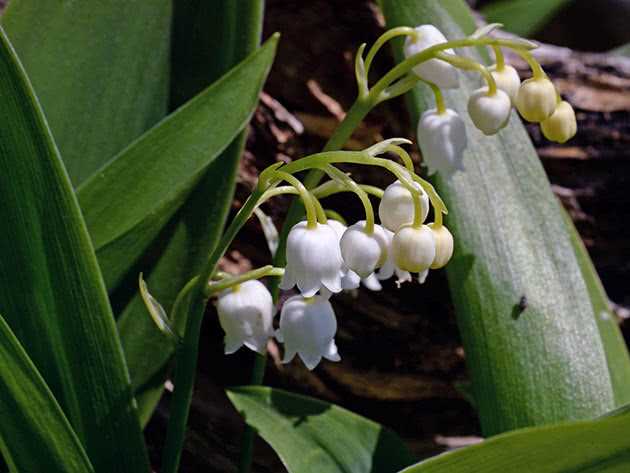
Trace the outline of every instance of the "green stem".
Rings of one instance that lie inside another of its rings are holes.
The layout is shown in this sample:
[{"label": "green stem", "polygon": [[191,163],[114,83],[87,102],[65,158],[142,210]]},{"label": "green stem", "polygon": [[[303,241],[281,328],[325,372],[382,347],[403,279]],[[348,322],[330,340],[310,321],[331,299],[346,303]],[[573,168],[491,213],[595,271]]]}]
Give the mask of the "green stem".
[{"label": "green stem", "polygon": [[503,53],[500,47],[495,45],[496,46],[492,46],[493,49],[495,54],[496,64],[496,70],[498,71],[502,71],[505,67],[505,61]]},{"label": "green stem", "polygon": [[[238,472],[241,473],[248,473],[251,468],[253,453],[253,443],[256,435],[256,431],[253,428],[246,424],[241,443],[241,452],[239,461]],[[254,366],[253,364],[252,373],[249,384],[254,386],[263,384],[264,375],[266,366],[267,356],[255,353]]]},{"label": "green stem", "polygon": [[276,171],[276,176],[286,181],[297,189],[299,193],[306,210],[307,222],[307,228],[316,228],[318,219],[317,205],[314,200],[314,198],[300,180],[290,174],[283,171]]},{"label": "green stem", "polygon": [[186,427],[192,396],[197,363],[199,339],[205,306],[205,288],[219,261],[240,229],[251,216],[263,193],[262,189],[256,188],[239,211],[223,235],[219,243],[212,252],[191,292],[191,305],[183,338],[176,353],[176,367],[173,397],[170,404],[171,408],[162,462],[162,473],[176,473],[182,452]]},{"label": "green stem", "polygon": [[542,67],[529,51],[521,50],[516,50],[516,53],[520,55],[528,64],[531,67],[533,79],[543,79],[547,77],[547,76]]},{"label": "green stem", "polygon": [[487,95],[492,95],[496,94],[497,88],[494,78],[488,69],[483,65],[471,59],[455,55],[443,53],[437,53],[436,57],[457,67],[466,70],[471,70],[479,72],[483,77],[487,84],[488,90]]},{"label": "green stem", "polygon": [[390,40],[396,37],[401,36],[416,36],[416,33],[414,29],[409,27],[397,27],[391,29],[387,31],[378,38],[369,50],[365,60],[365,71],[368,75],[373,59],[382,46]]},{"label": "green stem", "polygon": [[363,204],[366,217],[365,218],[365,232],[369,235],[373,234],[375,221],[374,213],[372,205],[367,193],[352,179],[344,173],[330,164],[323,166],[323,170],[332,178],[337,180],[344,185],[348,187],[348,189],[357,195]]},{"label": "green stem", "polygon": [[325,210],[327,217],[328,215],[329,219],[335,220],[347,226],[347,223],[343,216],[337,212],[331,209],[327,209]]},{"label": "green stem", "polygon": [[444,97],[442,92],[440,88],[435,84],[429,81],[425,81],[431,88],[435,98],[436,106],[437,113],[441,115],[442,114],[446,113],[446,106]]},{"label": "green stem", "polygon": [[243,283],[247,281],[269,276],[280,277],[284,275],[284,268],[277,268],[270,265],[267,265],[260,268],[255,269],[239,275],[231,277],[227,277],[217,282],[213,282],[206,286],[205,292],[205,296],[209,297],[217,293]]}]

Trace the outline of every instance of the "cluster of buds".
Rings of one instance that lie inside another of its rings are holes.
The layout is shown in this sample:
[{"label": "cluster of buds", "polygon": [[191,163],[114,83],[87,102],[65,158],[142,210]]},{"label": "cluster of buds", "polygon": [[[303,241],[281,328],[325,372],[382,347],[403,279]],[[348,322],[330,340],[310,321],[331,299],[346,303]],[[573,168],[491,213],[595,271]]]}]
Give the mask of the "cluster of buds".
[{"label": "cluster of buds", "polygon": [[[505,62],[500,41],[486,38],[495,51],[496,63],[487,68],[469,58],[456,55],[452,48],[442,49],[431,59],[418,64],[411,71],[433,88],[436,98],[436,107],[425,112],[418,123],[418,141],[430,174],[438,171],[447,177],[462,168],[463,153],[467,143],[466,131],[463,119],[453,110],[445,107],[441,89],[453,89],[459,86],[458,69],[479,71],[486,84],[471,93],[467,106],[468,113],[473,124],[486,135],[494,135],[507,125],[513,107],[526,121],[539,123],[545,138],[562,144],[575,135],[577,128],[574,110],[568,102],[562,100],[555,87],[529,51],[535,45],[520,39],[516,43],[505,41],[503,47],[509,47],[524,58],[532,68],[532,77],[522,82],[516,70]],[[431,48],[450,44],[442,33],[432,25],[423,25],[412,29],[401,29],[400,33],[407,36],[404,47],[404,55],[410,59]],[[487,34],[500,25],[494,24],[484,28],[466,40],[454,41],[452,43],[465,45],[484,38]]]},{"label": "cluster of buds", "polygon": [[[340,361],[335,339],[337,323],[330,299],[333,294],[358,288],[361,283],[371,290],[380,290],[382,281],[396,275],[398,284],[413,280],[412,272],[420,283],[424,282],[430,270],[444,267],[453,256],[454,238],[442,221],[447,209],[432,185],[417,175],[410,156],[400,145],[411,142],[404,139],[389,139],[361,151],[331,151],[308,156],[287,164],[278,163],[261,172],[257,187],[228,229],[219,247],[223,252],[240,227],[266,200],[281,194],[297,194],[304,204],[305,219],[293,225],[286,238],[286,268],[267,266],[236,277],[215,273],[209,282],[206,295],[216,297],[219,320],[225,333],[225,353],[232,353],[243,345],[262,354],[272,336],[285,345],[283,362],[288,362],[298,355],[310,370],[323,359]],[[466,38],[449,41],[431,24],[414,28],[395,28],[382,35],[364,57],[365,44],[360,47],[355,62],[359,96],[356,102],[366,109],[409,90],[419,81],[427,83],[435,93],[436,107],[425,112],[418,123],[418,143],[430,173],[439,172],[447,177],[462,167],[463,153],[467,145],[466,124],[456,111],[445,107],[442,90],[459,87],[458,69],[479,71],[486,84],[472,93],[468,101],[468,113],[474,125],[486,135],[495,134],[506,125],[514,106],[526,120],[539,122],[546,138],[563,143],[576,133],[575,115],[570,105],[561,100],[555,88],[529,51],[535,47],[530,41],[494,39],[487,35],[499,25],[488,25]],[[367,80],[369,69],[376,53],[385,43],[396,36],[406,36],[404,51],[406,59],[369,89]],[[366,217],[348,227],[338,212],[324,209],[319,200],[339,192],[352,192],[361,200]],[[340,163],[378,166],[391,173],[394,182],[385,189],[358,183],[335,166]],[[297,290],[298,294],[288,298],[282,306],[276,331],[274,327],[275,306],[270,292],[258,279],[267,276],[281,277],[280,288],[286,291]],[[494,49],[497,63],[488,68],[467,57],[454,54],[456,47],[488,46]],[[533,77],[522,83],[514,68],[505,64],[501,48],[510,48],[523,57],[532,68]],[[308,170],[318,170],[330,178],[310,190],[295,175]],[[370,196],[380,199],[377,223]],[[396,154],[403,164],[381,156],[386,153]],[[433,222],[425,223],[432,209]]]}]

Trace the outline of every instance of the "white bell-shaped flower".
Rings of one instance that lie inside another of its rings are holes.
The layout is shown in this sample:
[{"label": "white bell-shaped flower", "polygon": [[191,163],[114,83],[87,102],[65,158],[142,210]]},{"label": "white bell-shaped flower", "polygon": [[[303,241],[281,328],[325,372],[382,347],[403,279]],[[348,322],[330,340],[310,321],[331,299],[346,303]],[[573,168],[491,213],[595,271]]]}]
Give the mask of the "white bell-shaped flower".
[{"label": "white bell-shaped flower", "polygon": [[489,69],[493,77],[498,88],[504,91],[510,98],[512,104],[515,105],[515,99],[521,83],[518,73],[515,68],[509,65],[504,65],[502,68],[498,69],[496,65],[492,65]]},{"label": "white bell-shaped flower", "polygon": [[[457,88],[459,84],[457,69],[447,62],[435,58],[423,62],[417,65],[413,68],[413,72],[423,79],[433,83],[442,88]],[[413,56],[434,45],[447,42],[446,38],[434,25],[422,25],[415,28],[416,33],[415,37],[408,36],[404,44],[403,52],[406,58]],[[451,48],[442,51],[448,54],[455,54]]]},{"label": "white bell-shaped flower", "polygon": [[428,173],[432,174],[437,171],[445,177],[450,177],[456,170],[463,170],[463,153],[467,146],[467,138],[465,124],[461,117],[453,109],[447,109],[441,114],[435,109],[431,109],[424,112],[419,121],[417,130],[418,144],[422,153],[424,165],[428,167]]},{"label": "white bell-shaped flower", "polygon": [[523,82],[520,87],[516,96],[515,105],[518,111],[524,119],[530,122],[542,122],[553,114],[556,107],[556,90],[554,85],[547,77],[542,78],[532,78]]},{"label": "white bell-shaped flower", "polygon": [[276,337],[279,341],[284,343],[285,352],[282,362],[289,363],[297,353],[308,369],[312,370],[318,365],[322,357],[332,361],[339,361],[340,357],[334,339],[338,327],[333,309],[328,299],[322,296],[307,298],[300,296],[295,296],[288,299],[283,305],[280,316],[279,329],[276,333]]},{"label": "white bell-shaped flower", "polygon": [[430,267],[432,269],[436,269],[444,267],[450,260],[453,254],[454,246],[454,242],[453,237],[449,230],[443,225],[438,228],[437,229],[433,223],[428,225],[432,231],[435,238],[436,246],[436,252],[434,260]]},{"label": "white bell-shaped flower", "polygon": [[268,340],[273,336],[273,329],[272,322],[274,311],[274,306],[270,292],[260,281],[250,280],[224,291],[218,296],[217,309],[220,324],[225,333],[225,354],[231,354],[244,345],[248,348],[261,354],[265,354]]},{"label": "white bell-shaped flower", "polygon": [[411,272],[421,272],[430,268],[435,258],[436,252],[436,244],[434,235],[431,229],[425,224],[418,228],[411,225],[400,228],[394,235],[391,249],[393,253],[395,265],[399,268]]},{"label": "white bell-shaped flower", "polygon": [[[394,232],[403,225],[408,224],[413,222],[415,209],[411,192],[397,179],[385,189],[384,193],[379,205],[378,212],[382,224],[386,229]],[[413,185],[417,189],[421,196],[422,212],[422,221],[426,220],[429,210],[429,199],[427,195],[418,183],[414,182]]]},{"label": "white bell-shaped flower", "polygon": [[362,278],[366,278],[385,262],[387,255],[387,240],[383,228],[379,225],[374,225],[374,230],[370,235],[365,231],[366,225],[365,221],[360,221],[347,228],[340,241],[341,254],[344,262],[350,270],[352,270]]},{"label": "white bell-shaped flower", "polygon": [[[340,271],[342,290],[351,290],[359,287],[361,278],[353,271],[348,268],[345,262],[344,262]],[[336,232],[339,242],[348,227],[340,221],[333,219],[328,219],[327,224]]]},{"label": "white bell-shaped flower", "polygon": [[474,91],[471,95],[468,102],[468,112],[475,126],[486,135],[492,135],[496,133],[506,125],[509,119],[511,108],[511,102],[508,94],[498,88],[494,94],[488,94],[488,87],[484,86]]},{"label": "white bell-shaped flower", "polygon": [[400,286],[401,283],[412,281],[411,274],[407,271],[402,270],[395,265],[393,252],[392,249],[392,244],[394,233],[386,229],[385,229],[388,245],[388,257],[385,263],[376,274],[377,280],[386,280],[390,278],[396,273],[397,280],[396,283]]},{"label": "white bell-shaped flower", "polygon": [[567,101],[562,101],[557,106],[553,114],[541,123],[541,129],[544,135],[548,140],[560,143],[564,143],[573,137],[577,131],[577,125],[575,113],[571,105]]},{"label": "white bell-shaped flower", "polygon": [[339,246],[339,239],[336,232],[330,225],[317,223],[315,228],[309,228],[306,221],[302,221],[292,227],[287,238],[286,254],[287,262],[284,275],[280,285],[281,289],[287,290],[296,285],[304,297],[312,297],[323,287],[334,293],[341,292],[341,273],[343,262]]}]

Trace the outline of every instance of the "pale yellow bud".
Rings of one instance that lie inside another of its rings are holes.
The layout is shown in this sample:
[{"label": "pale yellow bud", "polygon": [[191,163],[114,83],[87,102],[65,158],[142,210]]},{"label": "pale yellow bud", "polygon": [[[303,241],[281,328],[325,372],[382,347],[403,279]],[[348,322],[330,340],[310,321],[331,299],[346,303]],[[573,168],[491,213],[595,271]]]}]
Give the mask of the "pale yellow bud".
[{"label": "pale yellow bud", "polygon": [[515,104],[518,111],[524,119],[530,122],[542,122],[553,114],[556,107],[556,91],[554,85],[547,77],[543,78],[534,78],[524,81],[521,85],[516,96]]},{"label": "pale yellow bud", "polygon": [[391,249],[393,256],[395,265],[402,270],[412,272],[420,272],[429,268],[435,259],[436,251],[436,244],[433,231],[425,224],[418,228],[411,225],[405,225],[398,230],[393,237]]},{"label": "pale yellow bud", "polygon": [[448,263],[452,256],[454,248],[454,242],[453,237],[449,230],[444,226],[440,226],[439,228],[435,228],[434,223],[428,225],[431,229],[435,238],[436,250],[435,258],[430,267],[432,269],[438,269],[443,267]]},{"label": "pale yellow bud", "polygon": [[564,143],[570,139],[576,134],[577,126],[575,113],[571,105],[567,101],[562,101],[557,106],[553,114],[541,123],[541,129],[544,135],[548,140],[560,143]]}]

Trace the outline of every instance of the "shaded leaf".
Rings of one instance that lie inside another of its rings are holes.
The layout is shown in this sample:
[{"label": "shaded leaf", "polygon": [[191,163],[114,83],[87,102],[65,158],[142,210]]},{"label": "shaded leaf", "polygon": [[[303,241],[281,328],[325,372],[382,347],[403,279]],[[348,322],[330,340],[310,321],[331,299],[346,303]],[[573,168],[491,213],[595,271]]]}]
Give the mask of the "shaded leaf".
[{"label": "shaded leaf", "polygon": [[[273,60],[277,40],[273,39],[204,91],[161,122],[124,150],[78,188],[78,197],[107,285],[111,289],[116,286],[186,199],[212,162],[221,154],[250,119],[257,103],[258,96]],[[213,201],[199,202],[203,209]]]},{"label": "shaded leaf", "polygon": [[0,28],[0,126],[0,218],[5,224],[0,250],[0,310],[57,399],[86,450],[96,471],[148,472],[148,462],[118,335],[94,252],[72,188],[40,108],[26,77],[3,32]]},{"label": "shaded leaf", "polygon": [[502,23],[506,30],[521,36],[529,36],[535,33],[547,24],[565,5],[569,4],[573,0],[497,0],[482,7],[481,12],[485,17],[488,22],[495,22]]},{"label": "shaded leaf", "polygon": [[[246,139],[244,130],[207,169],[183,208],[173,218],[170,223],[173,229],[167,242],[163,253],[148,277],[153,293],[167,308],[171,308],[180,289],[198,272],[221,235],[233,196],[237,169]],[[119,325],[134,385],[139,393],[143,392],[141,388],[165,368],[174,353],[170,350],[161,350],[158,356],[147,358],[144,346],[164,345],[155,331],[147,322],[137,296],[127,306],[119,319]],[[228,2],[238,9],[244,9],[238,23],[223,25],[228,29],[222,39],[228,44],[239,42],[232,49],[234,63],[242,58],[238,56],[254,49],[259,42],[262,28],[262,9],[260,0],[249,0],[241,2]],[[266,57],[265,67],[258,71],[259,75],[250,75],[250,82],[254,76],[261,87],[272,64],[278,39],[274,34],[255,55]],[[174,323],[178,333],[182,333],[187,319],[176,314]],[[144,405],[141,411],[146,412],[151,410]]]},{"label": "shaded leaf", "polygon": [[94,471],[75,433],[45,382],[4,319],[0,315],[0,379],[3,385],[0,394],[0,450],[14,472],[87,473]]},{"label": "shaded leaf", "polygon": [[479,444],[435,457],[403,470],[404,473],[467,473],[481,471],[485,473],[596,473],[619,473],[630,471],[630,441],[628,437],[628,426],[630,422],[630,415],[627,411],[593,421],[586,421],[543,427],[524,429],[494,437]]},{"label": "shaded leaf", "polygon": [[290,473],[382,473],[395,472],[414,461],[401,440],[392,432],[377,423],[362,417],[338,406],[314,399],[267,387],[249,386],[228,389],[227,394],[233,404],[244,417],[246,422],[257,430],[260,436],[272,446]]},{"label": "shaded leaf", "polygon": [[129,1],[125,0],[101,1],[96,0],[64,1],[12,0],[2,16],[2,23],[22,60],[42,105],[73,183],[77,186],[115,154],[166,114],[168,87],[171,2],[160,0]]},{"label": "shaded leaf", "polygon": [[[614,395],[605,352],[586,285],[564,222],[560,205],[553,194],[534,148],[518,117],[514,113],[507,127],[494,136],[486,137],[473,126],[466,110],[468,97],[479,85],[479,78],[460,73],[461,88],[445,93],[448,105],[459,113],[466,123],[469,144],[464,159],[465,170],[446,180],[438,176],[435,182],[450,211],[445,223],[455,236],[455,255],[446,269],[473,384],[474,396],[484,434],[489,435],[521,427],[594,417],[614,407]],[[438,2],[416,2],[412,0],[382,0],[388,26],[433,23],[449,38],[460,38],[476,29],[466,3],[458,0]],[[418,86],[407,96],[413,124],[422,112],[434,104],[429,88]],[[457,50],[480,61],[474,49]],[[527,309],[519,309],[522,297],[527,299]]]}]

